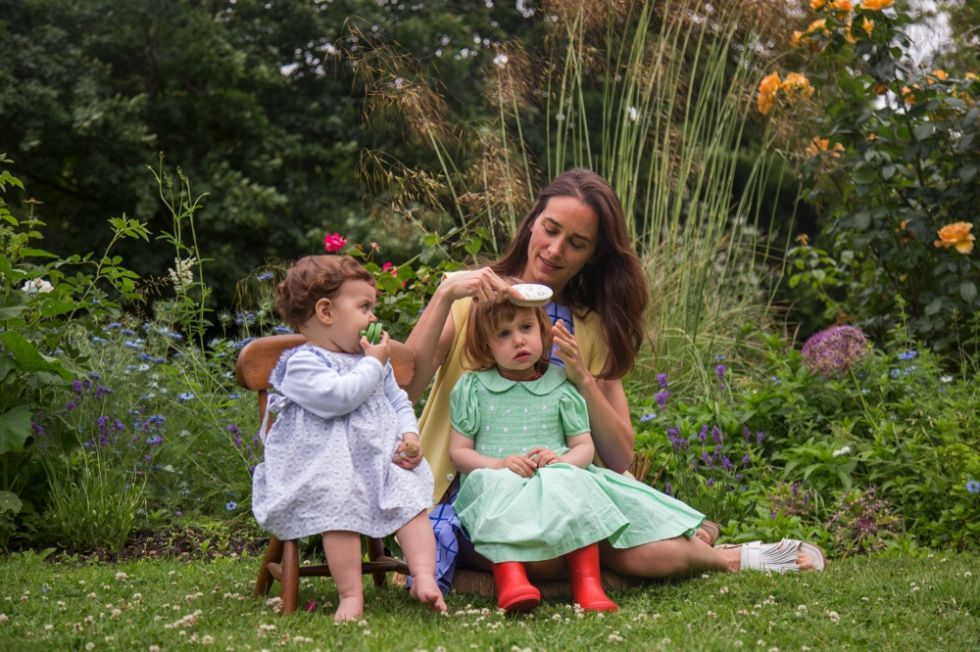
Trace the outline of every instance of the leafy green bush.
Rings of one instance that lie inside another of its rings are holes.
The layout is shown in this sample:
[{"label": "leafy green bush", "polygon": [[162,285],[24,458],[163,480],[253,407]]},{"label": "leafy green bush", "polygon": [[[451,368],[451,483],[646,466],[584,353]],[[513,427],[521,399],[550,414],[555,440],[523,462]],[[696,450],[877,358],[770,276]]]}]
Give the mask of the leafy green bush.
[{"label": "leafy green bush", "polygon": [[976,315],[980,309],[980,262],[973,253],[978,221],[976,207],[980,199],[980,149],[977,145],[980,134],[980,81],[974,71],[923,70],[910,64],[911,42],[903,31],[910,21],[903,11],[887,7],[893,3],[825,3],[812,3],[818,14],[806,29],[794,33],[795,52],[808,77],[792,71],[781,81],[775,72],[760,85],[759,108],[765,113],[771,110],[804,126],[805,153],[806,198],[825,212],[819,236],[788,251],[791,264],[790,287],[812,290],[809,294],[824,306],[823,319],[854,321],[881,341],[905,312],[913,337],[950,356],[961,349],[975,354],[979,342]]},{"label": "leafy green bush", "polygon": [[[786,345],[779,336],[763,336],[768,352],[750,370],[718,372],[719,389],[709,396],[659,396],[661,404],[645,415],[638,415],[638,445],[650,459],[666,460],[654,483],[729,525],[728,532],[740,538],[807,535],[844,554],[876,547],[856,523],[896,540],[903,533],[921,545],[974,550],[980,540],[980,454],[976,446],[978,390],[971,374],[956,377],[941,370],[936,355],[896,331],[887,350],[875,349],[857,356],[838,375],[824,375],[823,368]],[[630,400],[640,405],[639,395]]]}]

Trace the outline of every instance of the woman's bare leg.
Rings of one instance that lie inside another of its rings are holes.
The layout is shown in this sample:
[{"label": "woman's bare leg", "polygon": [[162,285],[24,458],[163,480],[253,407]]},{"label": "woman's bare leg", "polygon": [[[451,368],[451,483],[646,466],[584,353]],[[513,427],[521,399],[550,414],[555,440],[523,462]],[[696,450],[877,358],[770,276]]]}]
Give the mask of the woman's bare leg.
[{"label": "woman's bare leg", "polygon": [[322,534],[324,551],[339,597],[339,604],[334,616],[334,621],[339,622],[358,619],[363,615],[364,603],[361,567],[361,551],[360,536],[357,532],[343,531],[329,531]]},{"label": "woman's bare leg", "polygon": [[413,598],[430,605],[434,610],[447,611],[444,599],[435,579],[435,542],[432,528],[426,512],[423,511],[397,531],[397,538],[405,555],[413,580],[410,592]]}]

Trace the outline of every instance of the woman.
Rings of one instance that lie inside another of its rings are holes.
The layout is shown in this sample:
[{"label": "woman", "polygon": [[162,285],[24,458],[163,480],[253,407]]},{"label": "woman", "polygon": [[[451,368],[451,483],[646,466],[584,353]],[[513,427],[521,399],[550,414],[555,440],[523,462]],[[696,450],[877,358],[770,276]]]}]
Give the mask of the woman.
[{"label": "woman", "polygon": [[[621,204],[604,178],[583,168],[565,172],[543,189],[503,257],[488,267],[450,275],[440,284],[406,342],[416,355],[416,374],[407,393],[416,401],[432,379],[436,378],[419,422],[423,448],[434,475],[436,501],[443,497],[456,473],[449,459],[449,394],[464,370],[462,344],[470,301],[494,301],[498,293],[512,292],[501,276],[511,276],[550,287],[554,294],[548,313],[556,321],[552,331],[556,350],[551,361],[564,366],[566,374],[586,400],[598,463],[618,472],[626,472],[633,459],[634,436],[622,376],[631,369],[644,337],[643,314],[649,297],[645,277],[629,241]],[[816,546],[788,540],[775,544],[748,544],[738,547],[714,548],[699,537],[679,537],[618,550],[604,544],[601,549],[602,564],[622,574],[650,578],[686,576],[705,570],[738,570],[742,568],[767,568],[775,570],[806,570],[823,567],[825,561]],[[537,577],[556,577],[565,570],[560,559],[528,568]],[[462,548],[460,564],[486,569],[485,560],[475,559]]]}]

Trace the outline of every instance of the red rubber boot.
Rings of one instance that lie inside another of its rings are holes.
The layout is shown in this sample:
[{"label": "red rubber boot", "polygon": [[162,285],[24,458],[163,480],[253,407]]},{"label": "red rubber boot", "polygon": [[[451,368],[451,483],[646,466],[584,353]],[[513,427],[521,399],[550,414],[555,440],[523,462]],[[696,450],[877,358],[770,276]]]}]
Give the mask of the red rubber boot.
[{"label": "red rubber boot", "polygon": [[587,611],[618,611],[618,606],[606,594],[602,587],[599,560],[598,544],[592,544],[567,554],[566,559],[571,578],[571,587],[574,601]]},{"label": "red rubber boot", "polygon": [[541,598],[540,591],[529,582],[522,562],[503,562],[492,564],[492,568],[496,584],[498,600],[498,606],[509,613],[532,610],[540,604]]}]

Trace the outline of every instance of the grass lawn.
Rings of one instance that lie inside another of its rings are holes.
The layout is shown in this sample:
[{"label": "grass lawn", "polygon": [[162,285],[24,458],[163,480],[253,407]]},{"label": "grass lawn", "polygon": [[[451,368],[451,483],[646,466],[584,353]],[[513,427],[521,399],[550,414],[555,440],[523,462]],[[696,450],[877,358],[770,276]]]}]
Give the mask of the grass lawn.
[{"label": "grass lawn", "polygon": [[0,559],[4,581],[0,596],[0,650],[165,650],[204,647],[221,650],[299,649],[496,650],[684,649],[701,650],[744,648],[768,650],[838,649],[977,650],[980,634],[980,556],[944,554],[923,558],[856,558],[832,563],[824,574],[770,576],[762,573],[716,574],[682,582],[653,584],[615,595],[621,610],[614,615],[583,615],[561,602],[546,602],[530,616],[506,617],[497,612],[491,600],[467,595],[450,595],[448,616],[425,610],[397,588],[377,590],[368,582],[365,620],[335,627],[329,607],[337,599],[329,579],[305,579],[301,585],[301,605],[316,600],[316,612],[279,617],[265,601],[248,598],[259,559],[252,557],[196,561],[158,559],[115,564],[43,561],[29,553]]}]

